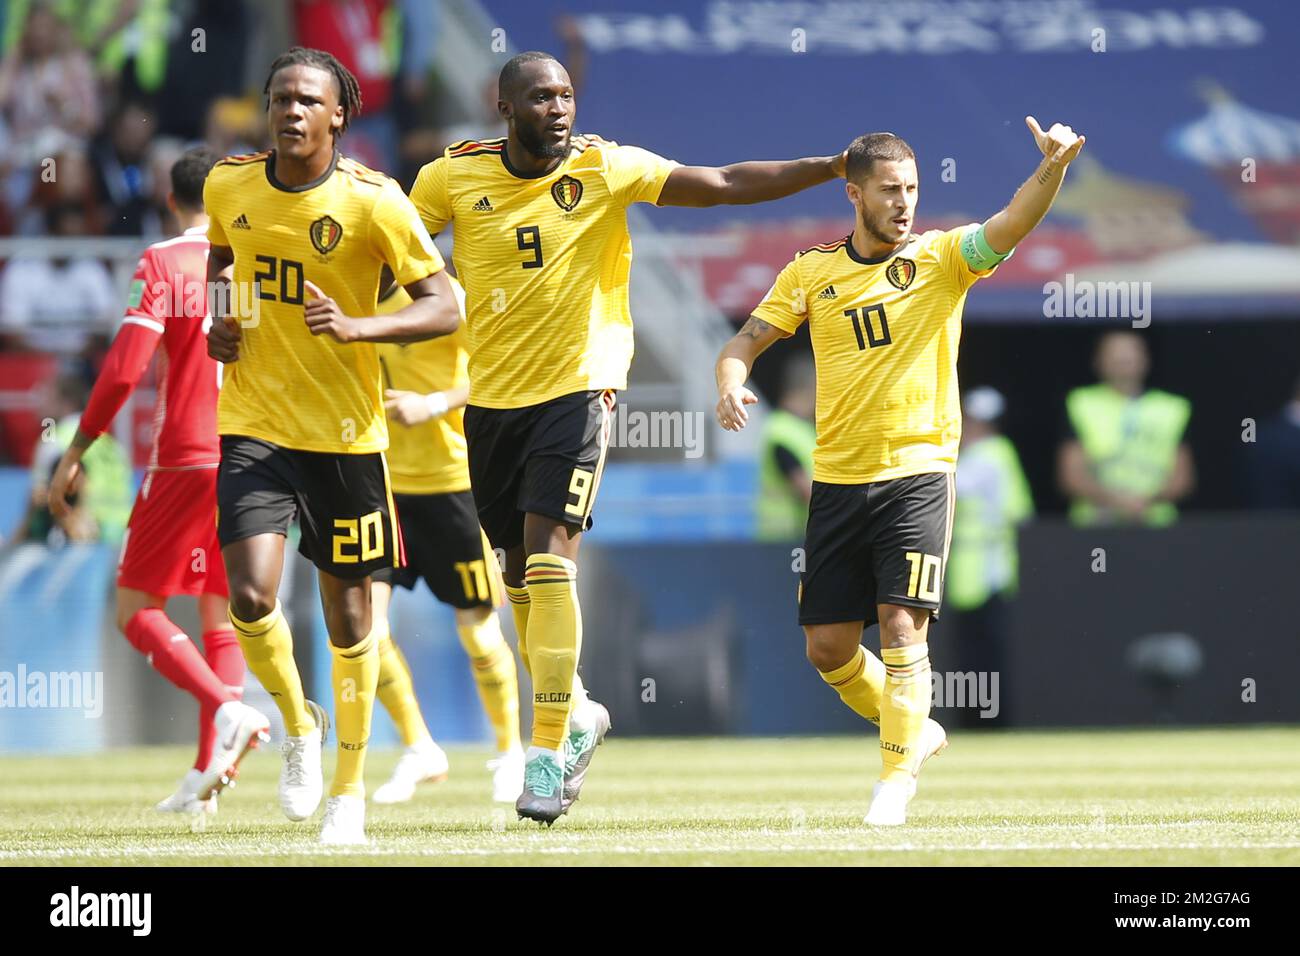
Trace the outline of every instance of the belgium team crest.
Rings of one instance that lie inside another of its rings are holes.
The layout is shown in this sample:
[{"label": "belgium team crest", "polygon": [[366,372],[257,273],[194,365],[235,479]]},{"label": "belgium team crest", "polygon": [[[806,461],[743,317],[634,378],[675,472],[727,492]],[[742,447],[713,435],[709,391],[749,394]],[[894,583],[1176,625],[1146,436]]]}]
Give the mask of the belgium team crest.
[{"label": "belgium team crest", "polygon": [[916,272],[916,266],[915,261],[901,257],[896,257],[886,269],[886,277],[893,286],[901,291],[907,289],[914,279]]},{"label": "belgium team crest", "polygon": [[309,234],[313,245],[320,254],[325,255],[332,251],[340,241],[343,234],[342,226],[330,216],[326,215],[314,221],[309,228]]},{"label": "belgium team crest", "polygon": [[551,194],[558,207],[567,212],[571,212],[578,204],[583,194],[583,186],[580,181],[566,174],[556,181],[551,188]]}]

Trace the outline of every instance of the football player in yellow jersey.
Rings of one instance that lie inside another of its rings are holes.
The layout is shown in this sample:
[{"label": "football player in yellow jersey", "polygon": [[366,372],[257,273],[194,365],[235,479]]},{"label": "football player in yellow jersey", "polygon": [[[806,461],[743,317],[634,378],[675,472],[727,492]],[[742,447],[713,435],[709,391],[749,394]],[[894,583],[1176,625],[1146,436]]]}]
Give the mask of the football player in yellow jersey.
[{"label": "football player in yellow jersey", "polygon": [[[227,364],[218,407],[221,459],[218,475],[218,533],[230,587],[230,617],[250,669],[274,698],[287,725],[279,792],[282,809],[291,820],[307,819],[321,802],[321,725],[303,695],[290,633],[277,598],[287,528],[295,516],[301,524],[301,550],[316,566],[333,661],[338,760],[321,832],[323,843],[352,843],[365,841],[362,771],[380,662],[370,606],[370,572],[401,563],[400,540],[384,454],[388,442],[376,341],[418,340],[455,331],[460,317],[440,256],[398,184],[340,155],[335,143],[361,105],[355,77],[327,52],[294,47],[273,62],[265,89],[274,150],[220,161],[207,178],[204,199],[210,218],[207,278],[214,299],[208,353]],[[392,315],[376,316],[377,294],[386,267],[414,301]]]},{"label": "football player in yellow jersey", "polygon": [[576,800],[594,750],[610,726],[608,711],[587,697],[577,674],[581,643],[576,561],[581,535],[589,526],[605,457],[616,390],[625,388],[634,344],[627,289],[632,254],[625,209],[635,202],[697,207],[770,201],[844,175],[843,155],[778,162],[745,162],[718,168],[682,166],[640,148],[608,142],[595,135],[574,136],[575,95],[567,72],[551,55],[531,51],[508,60],[499,77],[499,110],[509,129],[505,139],[457,143],[421,171],[410,195],[431,233],[455,223],[455,263],[467,295],[471,392],[465,418],[471,481],[480,521],[493,546],[506,552],[505,578],[525,663],[534,684],[533,727],[522,792],[516,806],[520,816],[550,824]]},{"label": "football player in yellow jersey", "polygon": [[[849,236],[800,252],[788,266],[717,361],[718,419],[725,430],[743,429],[756,396],[744,386],[754,362],[767,347],[808,321],[817,370],[816,447],[799,607],[809,660],[851,709],[879,727],[883,769],[864,822],[875,825],[902,825],[923,762],[946,746],[946,732],[929,715],[931,689],[927,637],[929,619],[938,613],[954,507],[953,482],[961,424],[956,364],[962,311],[969,287],[992,272],[1045,216],[1085,139],[1059,123],[1044,133],[1032,117],[1025,118],[1044,159],[1006,207],[982,224],[912,234],[918,193],[916,158],[906,142],[891,133],[869,133],[848,147],[846,194],[856,213]],[[861,646],[863,628],[880,623],[881,657]]]},{"label": "football player in yellow jersey", "polygon": [[[503,635],[497,613],[501,591],[496,558],[479,525],[471,491],[462,415],[469,393],[467,333],[463,327],[454,334],[425,342],[379,345],[390,431],[389,465],[407,562],[405,568],[381,568],[372,575],[372,600],[377,631],[385,622],[393,585],[414,589],[422,576],[437,599],[455,608],[457,632],[470,660],[480,698],[495,735],[498,754],[491,762],[494,801],[514,803],[523,787],[523,756],[519,728],[518,678],[514,656]],[[448,758],[434,741],[421,714],[409,668],[388,631],[379,637],[380,668],[378,696],[400,732],[405,749],[390,779],[373,793],[375,803],[394,803],[410,800],[418,783],[446,779]],[[403,307],[410,300],[399,287],[378,307],[381,314]],[[453,278],[452,289],[463,302],[463,292]]]}]

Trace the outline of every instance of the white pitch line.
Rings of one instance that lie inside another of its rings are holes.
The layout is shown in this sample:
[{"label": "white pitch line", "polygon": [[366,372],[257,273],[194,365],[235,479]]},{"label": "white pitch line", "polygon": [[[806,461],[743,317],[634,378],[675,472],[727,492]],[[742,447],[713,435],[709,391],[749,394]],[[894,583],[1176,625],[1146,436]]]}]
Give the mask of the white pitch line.
[{"label": "white pitch line", "polygon": [[80,858],[117,859],[174,857],[200,859],[220,858],[246,854],[256,857],[319,856],[330,857],[419,857],[574,856],[588,855],[651,856],[689,853],[720,855],[756,853],[912,853],[916,852],[973,853],[1040,851],[1095,851],[1232,850],[1300,849],[1300,840],[1241,844],[1213,842],[1177,843],[1159,845],[1126,843],[1008,843],[961,845],[898,844],[820,845],[787,844],[755,847],[727,846],[670,846],[548,847],[456,848],[370,846],[350,848],[326,847],[311,842],[294,847],[267,848],[259,844],[226,848],[222,847],[173,849],[151,846],[134,846],[121,849],[101,848],[74,849],[62,848],[0,851],[0,860],[51,860]]}]

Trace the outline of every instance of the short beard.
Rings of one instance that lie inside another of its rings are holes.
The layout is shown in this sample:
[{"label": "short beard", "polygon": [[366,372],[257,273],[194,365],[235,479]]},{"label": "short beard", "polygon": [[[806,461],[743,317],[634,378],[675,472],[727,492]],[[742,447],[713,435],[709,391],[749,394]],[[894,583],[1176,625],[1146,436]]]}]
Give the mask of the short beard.
[{"label": "short beard", "polygon": [[550,145],[543,142],[540,135],[533,128],[516,123],[515,131],[520,144],[525,151],[538,158],[550,159],[565,158],[571,149],[568,135],[562,144]]},{"label": "short beard", "polygon": [[884,234],[867,221],[859,209],[859,222],[865,232],[877,241],[883,244],[891,246],[897,245],[899,241],[892,236]]}]

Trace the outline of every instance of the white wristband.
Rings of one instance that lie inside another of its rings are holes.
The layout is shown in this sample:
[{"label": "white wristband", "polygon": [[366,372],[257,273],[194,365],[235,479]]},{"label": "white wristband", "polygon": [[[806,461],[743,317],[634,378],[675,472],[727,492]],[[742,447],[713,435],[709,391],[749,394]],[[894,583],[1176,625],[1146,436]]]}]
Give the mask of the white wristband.
[{"label": "white wristband", "polygon": [[435,418],[445,415],[449,408],[449,403],[444,393],[440,392],[426,394],[425,398],[426,404],[431,416]]}]

